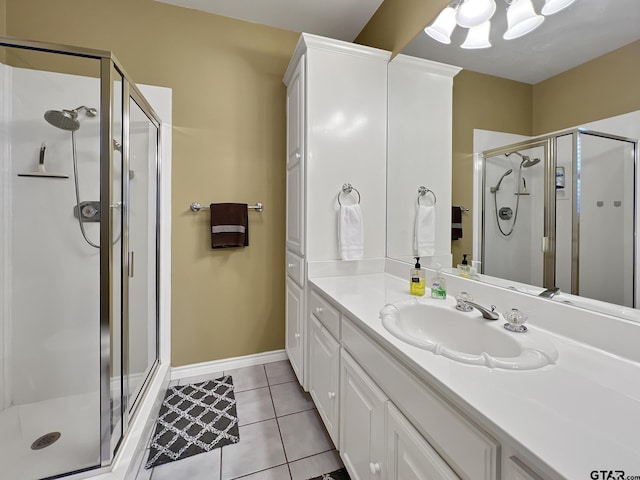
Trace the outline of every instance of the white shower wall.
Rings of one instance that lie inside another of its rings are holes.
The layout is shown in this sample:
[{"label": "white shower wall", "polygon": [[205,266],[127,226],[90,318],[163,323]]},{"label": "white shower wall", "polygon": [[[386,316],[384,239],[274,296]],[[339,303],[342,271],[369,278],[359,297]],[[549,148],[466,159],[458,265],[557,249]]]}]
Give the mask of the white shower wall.
[{"label": "white shower wall", "polygon": [[[10,121],[11,171],[8,179],[11,193],[11,281],[10,285],[12,338],[12,404],[24,404],[62,396],[99,391],[99,251],[85,243],[73,212],[75,202],[73,176],[71,134],[48,124],[43,117],[45,110],[73,109],[80,105],[99,108],[99,79],[10,67],[12,101]],[[80,191],[81,200],[99,200],[99,117],[90,118],[80,113],[81,126],[76,135]],[[20,177],[16,174],[36,170],[40,147],[43,143],[47,145],[45,163],[48,171],[70,175],[68,179]],[[85,224],[86,233],[94,243],[99,244],[99,223]]]}]

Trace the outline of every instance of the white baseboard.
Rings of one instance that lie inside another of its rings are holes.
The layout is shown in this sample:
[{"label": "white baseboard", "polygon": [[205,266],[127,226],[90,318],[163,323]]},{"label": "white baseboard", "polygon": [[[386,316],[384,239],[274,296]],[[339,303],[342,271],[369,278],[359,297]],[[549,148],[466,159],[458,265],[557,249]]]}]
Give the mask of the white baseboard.
[{"label": "white baseboard", "polygon": [[195,376],[205,375],[218,372],[268,363],[288,359],[285,350],[275,350],[277,351],[266,352],[244,356],[199,363],[176,367],[171,367],[171,380],[180,379]]}]

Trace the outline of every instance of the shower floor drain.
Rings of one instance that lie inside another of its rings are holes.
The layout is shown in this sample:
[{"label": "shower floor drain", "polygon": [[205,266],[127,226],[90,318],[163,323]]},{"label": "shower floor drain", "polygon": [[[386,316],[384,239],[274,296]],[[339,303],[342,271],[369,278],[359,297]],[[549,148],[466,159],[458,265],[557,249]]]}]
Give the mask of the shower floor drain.
[{"label": "shower floor drain", "polygon": [[39,450],[48,447],[57,441],[61,436],[61,432],[51,432],[41,436],[32,443],[31,448],[33,450]]}]

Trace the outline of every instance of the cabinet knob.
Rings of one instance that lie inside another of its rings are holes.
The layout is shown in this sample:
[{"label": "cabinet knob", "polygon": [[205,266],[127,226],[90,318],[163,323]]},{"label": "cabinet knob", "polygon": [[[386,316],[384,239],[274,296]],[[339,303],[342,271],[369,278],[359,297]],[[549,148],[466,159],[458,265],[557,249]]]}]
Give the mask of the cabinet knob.
[{"label": "cabinet knob", "polygon": [[334,392],[328,392],[328,398],[330,399],[334,399],[336,397],[336,393]]},{"label": "cabinet knob", "polygon": [[381,471],[381,468],[379,463],[370,463],[369,465],[370,471],[372,475],[375,475]]},{"label": "cabinet knob", "polygon": [[295,157],[296,159],[300,159],[301,158],[301,154],[299,153],[295,153]]},{"label": "cabinet knob", "polygon": [[300,338],[300,334],[299,333],[295,333],[294,335],[295,339],[299,339]]},{"label": "cabinet knob", "polygon": [[292,263],[288,263],[287,266],[289,269],[293,268],[294,266],[294,264]]},{"label": "cabinet knob", "polygon": [[317,307],[316,306],[315,311],[317,315],[322,315],[323,309],[322,307]]}]

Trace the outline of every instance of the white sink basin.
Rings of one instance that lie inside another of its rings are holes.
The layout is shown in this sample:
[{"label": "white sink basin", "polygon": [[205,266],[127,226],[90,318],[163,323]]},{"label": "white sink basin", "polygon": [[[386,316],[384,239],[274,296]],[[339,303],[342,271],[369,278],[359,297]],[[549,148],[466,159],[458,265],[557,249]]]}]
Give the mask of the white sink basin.
[{"label": "white sink basin", "polygon": [[492,321],[485,320],[477,310],[467,313],[456,310],[453,303],[446,301],[416,298],[386,305],[380,312],[383,326],[394,336],[405,342],[459,362],[495,368],[525,370],[539,368],[556,362],[559,354],[552,344],[530,331],[526,333],[512,333],[503,328],[504,320]]}]

